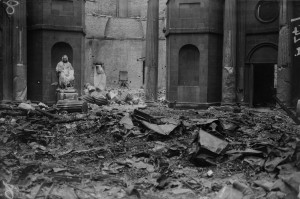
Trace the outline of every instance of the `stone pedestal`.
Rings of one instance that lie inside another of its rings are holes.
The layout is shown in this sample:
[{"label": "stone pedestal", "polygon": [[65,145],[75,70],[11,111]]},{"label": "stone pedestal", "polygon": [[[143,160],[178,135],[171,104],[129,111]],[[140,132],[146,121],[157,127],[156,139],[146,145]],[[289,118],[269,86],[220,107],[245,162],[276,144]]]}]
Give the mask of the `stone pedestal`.
[{"label": "stone pedestal", "polygon": [[59,100],[57,103],[57,108],[58,108],[63,111],[72,112],[84,112],[84,113],[88,112],[88,106],[86,102],[77,100],[71,100],[66,99],[62,100]]},{"label": "stone pedestal", "polygon": [[56,90],[57,100],[57,108],[58,108],[63,111],[72,112],[86,112],[88,111],[88,107],[86,102],[78,100],[78,94],[76,89],[72,88],[67,88],[69,89],[58,89]]},{"label": "stone pedestal", "polygon": [[76,90],[77,89],[57,89],[56,92],[57,97],[57,101],[62,100],[78,100],[78,94]]}]

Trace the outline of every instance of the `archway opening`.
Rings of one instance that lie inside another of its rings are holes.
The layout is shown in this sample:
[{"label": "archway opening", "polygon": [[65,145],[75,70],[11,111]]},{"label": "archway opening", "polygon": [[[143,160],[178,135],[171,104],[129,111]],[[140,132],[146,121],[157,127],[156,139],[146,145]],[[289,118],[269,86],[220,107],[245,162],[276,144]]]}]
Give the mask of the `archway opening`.
[{"label": "archway opening", "polygon": [[250,80],[251,78],[250,93],[251,93],[250,98],[251,105],[257,107],[263,107],[274,106],[276,102],[272,97],[276,94],[277,82],[277,49],[272,46],[268,45],[263,45],[253,50],[250,58],[251,68],[251,74]]},{"label": "archway opening", "polygon": [[178,80],[178,85],[181,86],[199,86],[199,69],[200,57],[200,53],[197,47],[189,44],[182,47],[179,52],[179,59]]}]

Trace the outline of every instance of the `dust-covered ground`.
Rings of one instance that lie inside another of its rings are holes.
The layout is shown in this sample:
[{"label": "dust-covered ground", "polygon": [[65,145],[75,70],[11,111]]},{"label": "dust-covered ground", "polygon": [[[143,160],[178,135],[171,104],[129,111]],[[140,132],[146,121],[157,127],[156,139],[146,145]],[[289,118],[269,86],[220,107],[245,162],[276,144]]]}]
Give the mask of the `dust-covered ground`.
[{"label": "dust-covered ground", "polygon": [[137,105],[121,105],[116,104],[95,108],[86,114],[78,113],[59,113],[52,109],[51,113],[57,118],[34,111],[22,110],[15,105],[6,105],[0,109],[0,198],[10,199],[15,198],[79,199],[144,198],[154,199],[175,198],[217,198],[221,199],[252,198],[297,198],[300,182],[300,173],[297,172],[300,167],[300,156],[299,127],[279,109],[252,109],[245,107],[234,107],[230,106],[212,107],[207,110],[183,110],[171,109],[161,103],[154,107],[141,107]]}]

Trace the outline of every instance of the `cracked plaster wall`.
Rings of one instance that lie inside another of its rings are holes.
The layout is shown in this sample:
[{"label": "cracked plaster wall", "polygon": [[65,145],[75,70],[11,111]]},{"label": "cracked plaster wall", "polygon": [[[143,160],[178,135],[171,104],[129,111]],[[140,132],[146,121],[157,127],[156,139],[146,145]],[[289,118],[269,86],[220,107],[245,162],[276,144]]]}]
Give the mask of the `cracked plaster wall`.
[{"label": "cracked plaster wall", "polygon": [[[100,61],[105,63],[105,69],[107,77],[107,87],[118,87],[119,83],[119,71],[127,71],[129,80],[128,82],[130,88],[139,88],[143,86],[143,62],[137,59],[145,57],[145,48],[147,5],[147,0],[128,0],[128,17],[119,18],[117,13],[118,9],[117,0],[90,0],[86,2],[86,36],[85,55],[86,59],[85,64],[85,81],[93,83],[93,72],[92,67],[94,62]],[[166,0],[160,0],[160,19],[159,23],[160,28],[159,33],[160,38],[159,49],[159,71],[158,84],[159,88],[165,88],[166,70],[166,42],[163,31],[165,22],[164,20],[165,14]]]}]

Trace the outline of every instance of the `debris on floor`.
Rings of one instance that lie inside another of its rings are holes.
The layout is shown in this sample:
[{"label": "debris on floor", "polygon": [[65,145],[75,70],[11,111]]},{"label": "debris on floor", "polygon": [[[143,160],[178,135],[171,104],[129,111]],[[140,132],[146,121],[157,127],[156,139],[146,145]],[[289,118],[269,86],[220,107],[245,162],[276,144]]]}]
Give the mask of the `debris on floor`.
[{"label": "debris on floor", "polygon": [[[135,95],[142,101],[143,97],[136,94],[129,96],[128,91],[121,93],[112,90],[104,94],[90,93],[82,99],[99,107],[87,112],[69,112],[61,111],[59,106],[51,107],[39,102],[0,104],[0,199],[26,199],[47,198],[80,199],[144,198],[159,199],[184,198],[229,199],[262,198],[274,199],[287,198],[299,198],[300,174],[300,154],[299,127],[281,109],[265,110],[228,106],[212,107],[207,110],[178,110],[169,108],[162,104],[157,107],[134,106]],[[105,98],[109,104],[105,105],[99,102]],[[127,102],[124,104],[117,101]]]},{"label": "debris on floor", "polygon": [[110,89],[106,91],[102,91],[98,90],[94,87],[89,84],[86,84],[85,89],[85,93],[86,94],[79,98],[90,104],[90,107],[93,107],[93,105],[101,106],[108,105],[108,106],[115,105],[140,105],[144,104],[144,91],[142,90],[119,89]]}]

